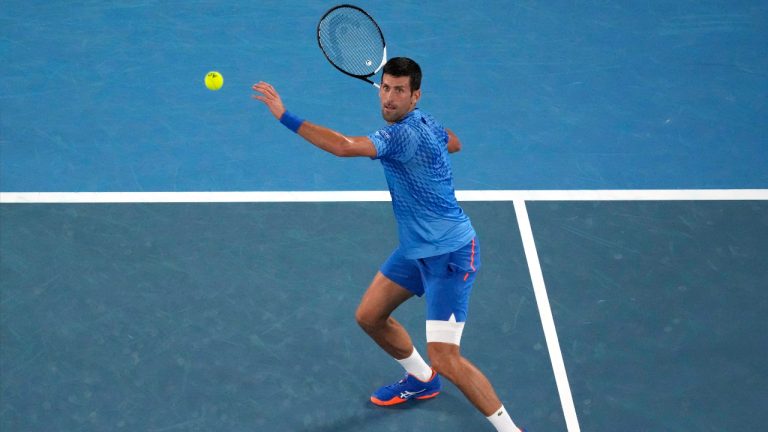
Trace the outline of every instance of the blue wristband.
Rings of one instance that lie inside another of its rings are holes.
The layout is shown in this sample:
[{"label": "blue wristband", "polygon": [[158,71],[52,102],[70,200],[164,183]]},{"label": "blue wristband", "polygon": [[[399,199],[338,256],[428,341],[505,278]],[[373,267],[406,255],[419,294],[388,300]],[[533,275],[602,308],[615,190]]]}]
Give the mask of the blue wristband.
[{"label": "blue wristband", "polygon": [[299,128],[303,124],[304,120],[286,110],[281,117],[279,121],[285,126],[293,132],[297,133]]}]

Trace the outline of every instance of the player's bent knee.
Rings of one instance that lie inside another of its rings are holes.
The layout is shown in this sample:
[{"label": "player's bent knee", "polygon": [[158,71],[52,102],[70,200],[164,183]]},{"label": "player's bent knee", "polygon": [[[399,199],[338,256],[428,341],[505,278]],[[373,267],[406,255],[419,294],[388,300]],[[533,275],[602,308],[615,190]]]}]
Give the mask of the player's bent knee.
[{"label": "player's bent knee", "polygon": [[431,363],[431,367],[438,373],[446,378],[450,381],[454,381],[455,372],[457,363],[453,360],[449,358],[443,358],[437,357],[437,359],[435,360],[430,359]]},{"label": "player's bent knee", "polygon": [[458,351],[458,349],[437,349],[432,345],[428,345],[428,350],[431,366],[434,370],[444,376],[452,382],[459,370],[461,361],[461,356]]},{"label": "player's bent knee", "polygon": [[383,320],[376,314],[371,313],[362,308],[358,308],[355,315],[355,319],[358,324],[365,332],[369,333],[374,331],[379,328],[384,324],[385,320]]},{"label": "player's bent knee", "polygon": [[355,314],[355,319],[359,326],[364,330],[368,331],[373,325],[370,315],[366,314],[364,310],[358,309]]}]

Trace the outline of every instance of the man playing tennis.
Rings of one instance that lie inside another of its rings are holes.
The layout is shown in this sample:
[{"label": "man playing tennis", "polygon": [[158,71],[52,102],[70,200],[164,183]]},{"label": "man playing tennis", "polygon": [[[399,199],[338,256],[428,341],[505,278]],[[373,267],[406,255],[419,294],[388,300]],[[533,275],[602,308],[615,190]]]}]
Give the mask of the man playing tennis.
[{"label": "man playing tennis", "polygon": [[[409,58],[398,57],[388,61],[384,67],[379,94],[383,118],[389,125],[367,136],[349,137],[322,126],[305,121],[286,110],[276,90],[269,83],[259,82],[253,86],[254,98],[264,102],[275,117],[287,127],[317,147],[340,157],[363,156],[381,160],[389,187],[398,228],[400,244],[382,266],[365,293],[356,312],[357,322],[376,343],[404,367],[406,374],[400,381],[377,390],[371,397],[372,403],[382,406],[396,405],[412,399],[430,399],[441,391],[440,374],[454,383],[477,409],[483,413],[498,431],[514,432],[518,430],[486,377],[471,363],[460,354],[460,340],[467,316],[469,297],[476,274],[481,264],[480,246],[470,221],[458,204],[454,192],[452,171],[448,153],[458,151],[461,145],[455,134],[439,125],[433,117],[415,107],[420,98],[421,68]],[[416,350],[408,333],[391,315],[396,308],[414,295],[425,297],[427,308],[426,337],[431,368]]]}]

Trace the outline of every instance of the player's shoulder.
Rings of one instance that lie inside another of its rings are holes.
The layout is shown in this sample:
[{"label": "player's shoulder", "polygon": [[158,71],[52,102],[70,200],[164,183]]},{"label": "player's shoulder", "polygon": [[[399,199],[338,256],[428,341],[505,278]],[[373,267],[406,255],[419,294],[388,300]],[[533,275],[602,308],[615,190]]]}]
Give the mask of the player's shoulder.
[{"label": "player's shoulder", "polygon": [[440,122],[432,115],[428,112],[417,108],[414,111],[415,114],[414,117],[415,122],[429,125],[431,127],[441,127]]},{"label": "player's shoulder", "polygon": [[409,122],[413,124],[432,119],[431,115],[419,108],[415,108],[408,114],[407,118]]},{"label": "player's shoulder", "polygon": [[394,130],[402,130],[406,129],[412,132],[415,132],[422,129],[425,125],[432,127],[437,124],[438,124],[432,116],[426,112],[418,108],[416,108],[410,112],[402,119],[396,123],[392,124]]}]

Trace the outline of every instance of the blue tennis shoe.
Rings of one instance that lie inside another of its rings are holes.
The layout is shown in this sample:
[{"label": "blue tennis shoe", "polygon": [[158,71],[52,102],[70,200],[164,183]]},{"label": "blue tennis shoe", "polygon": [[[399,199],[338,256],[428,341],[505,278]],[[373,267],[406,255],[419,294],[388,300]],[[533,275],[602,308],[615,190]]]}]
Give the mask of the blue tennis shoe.
[{"label": "blue tennis shoe", "polygon": [[390,406],[404,403],[411,399],[423,400],[432,398],[438,395],[441,390],[440,376],[434,370],[432,376],[429,381],[424,382],[412,375],[406,374],[404,378],[393,384],[379,388],[370,398],[371,402],[379,406]]}]

